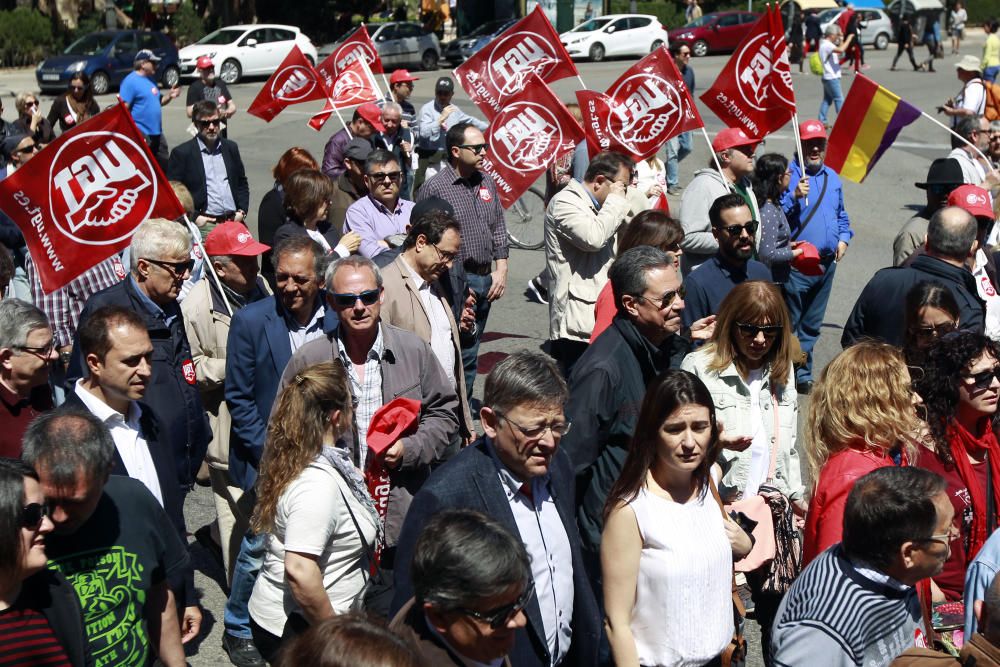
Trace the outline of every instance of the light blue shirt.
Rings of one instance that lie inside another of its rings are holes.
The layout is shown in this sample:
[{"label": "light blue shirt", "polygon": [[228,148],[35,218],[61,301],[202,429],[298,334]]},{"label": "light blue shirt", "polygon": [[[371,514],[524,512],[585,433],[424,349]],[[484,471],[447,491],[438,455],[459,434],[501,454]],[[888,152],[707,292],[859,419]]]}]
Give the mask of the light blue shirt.
[{"label": "light blue shirt", "polygon": [[471,116],[459,109],[454,112],[446,119],[444,129],[438,121],[443,109],[438,104],[436,100],[431,100],[422,107],[417,117],[418,135],[417,146],[421,149],[441,151],[445,149],[445,142],[447,130],[461,122],[469,122],[482,131],[486,131],[488,123]]},{"label": "light blue shirt", "polygon": [[410,214],[415,204],[411,201],[398,199],[394,212],[375,199],[370,194],[356,201],[347,208],[342,232],[355,231],[361,238],[359,253],[370,258],[388,249],[378,243],[387,237],[399,234],[405,234],[410,221]]},{"label": "light blue shirt", "polygon": [[965,637],[968,642],[979,627],[974,612],[974,601],[979,600],[984,600],[994,578],[1000,570],[1000,529],[986,541],[974,560],[969,566],[966,573],[964,598],[965,610]]},{"label": "light blue shirt", "polygon": [[221,141],[217,141],[214,149],[209,149],[199,136],[197,139],[205,173],[206,181],[207,201],[205,213],[210,216],[217,216],[227,212],[235,211],[236,207],[222,153]]},{"label": "light blue shirt", "polygon": [[162,308],[148,297],[140,287],[132,274],[129,274],[128,279],[132,282],[132,286],[137,294],[140,301],[148,312],[154,316],[163,320],[169,328],[175,318],[180,314],[179,307],[176,301],[171,303],[167,309]]}]

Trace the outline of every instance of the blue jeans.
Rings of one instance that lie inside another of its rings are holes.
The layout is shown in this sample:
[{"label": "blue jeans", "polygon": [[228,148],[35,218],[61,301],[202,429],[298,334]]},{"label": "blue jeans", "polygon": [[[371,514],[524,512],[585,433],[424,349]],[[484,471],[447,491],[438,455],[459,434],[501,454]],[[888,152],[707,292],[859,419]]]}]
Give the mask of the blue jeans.
[{"label": "blue jeans", "polygon": [[673,188],[679,186],[679,162],[692,152],[691,139],[691,132],[685,132],[670,139],[666,144],[666,157],[665,161],[666,173],[666,179],[668,188]]},{"label": "blue jeans", "polygon": [[825,124],[827,123],[827,113],[831,103],[834,105],[838,115],[842,107],[844,100],[840,79],[823,79],[823,90],[824,96],[819,108],[819,120]]},{"label": "blue jeans", "polygon": [[833,280],[837,265],[832,255],[821,259],[821,263],[825,270],[821,276],[807,276],[793,269],[788,280],[784,285],[786,302],[789,312],[794,333],[798,337],[801,348],[807,355],[806,366],[796,369],[796,384],[812,380],[813,349],[821,331],[821,327],[832,288]]},{"label": "blue jeans", "polygon": [[467,284],[475,296],[476,302],[474,308],[476,320],[476,331],[472,341],[467,345],[463,344],[461,352],[467,392],[467,399],[471,401],[477,372],[479,347],[481,338],[483,334],[490,310],[491,304],[487,299],[487,295],[492,284],[492,275],[480,275],[469,273],[467,277]]},{"label": "blue jeans", "polygon": [[265,554],[266,534],[255,535],[248,532],[242,540],[238,557],[235,564],[230,591],[224,610],[224,624],[226,633],[241,639],[252,639],[248,606],[255,582],[261,570]]}]

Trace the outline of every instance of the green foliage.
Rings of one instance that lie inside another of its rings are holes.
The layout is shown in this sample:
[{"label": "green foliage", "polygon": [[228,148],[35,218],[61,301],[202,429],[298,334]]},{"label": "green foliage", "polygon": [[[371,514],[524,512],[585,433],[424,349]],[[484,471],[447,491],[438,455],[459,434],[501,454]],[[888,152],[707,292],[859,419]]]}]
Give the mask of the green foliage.
[{"label": "green foliage", "polygon": [[50,20],[37,11],[26,7],[19,7],[9,11],[0,11],[0,65],[17,67],[36,64],[52,48],[54,41]]},{"label": "green foliage", "polygon": [[1000,0],[976,0],[966,4],[966,8],[968,15],[968,24],[982,24],[989,19],[1000,17]]},{"label": "green foliage", "polygon": [[172,31],[178,48],[182,48],[187,45],[195,42],[206,34],[205,24],[190,1],[182,1],[172,17]]}]

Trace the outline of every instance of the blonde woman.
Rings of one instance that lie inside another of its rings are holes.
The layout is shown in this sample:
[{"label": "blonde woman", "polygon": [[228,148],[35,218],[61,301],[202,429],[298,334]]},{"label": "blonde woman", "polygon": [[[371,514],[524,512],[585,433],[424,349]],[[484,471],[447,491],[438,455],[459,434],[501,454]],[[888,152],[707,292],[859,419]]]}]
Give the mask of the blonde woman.
[{"label": "blonde woman", "polygon": [[914,435],[919,432],[920,424],[914,407],[921,401],[911,388],[911,380],[901,352],[891,345],[866,340],[844,350],[824,370],[812,393],[807,421],[806,450],[812,478],[816,480],[806,520],[803,567],[828,547],[841,541],[844,506],[849,493],[857,479],[878,468],[896,465],[910,465],[916,454]]},{"label": "blonde woman", "polygon": [[253,640],[264,659],[272,663],[283,643],[323,620],[350,609],[366,583],[367,555],[375,548],[379,523],[378,516],[363,479],[345,450],[335,445],[340,435],[350,433],[352,402],[345,370],[340,362],[324,362],[303,369],[280,394],[271,418],[258,484],[258,500],[251,526],[255,532],[268,534],[266,555],[249,603]]}]

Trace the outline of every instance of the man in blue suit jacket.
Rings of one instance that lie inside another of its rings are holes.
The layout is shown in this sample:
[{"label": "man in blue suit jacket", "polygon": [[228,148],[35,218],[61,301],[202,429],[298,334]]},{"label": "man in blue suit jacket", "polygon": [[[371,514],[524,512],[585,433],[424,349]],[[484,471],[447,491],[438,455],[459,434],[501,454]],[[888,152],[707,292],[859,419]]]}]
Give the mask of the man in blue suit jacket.
[{"label": "man in blue suit jacket", "polygon": [[[522,540],[530,556],[536,595],[525,609],[528,625],[516,631],[515,644],[509,656],[511,664],[520,667],[546,667],[560,664],[586,667],[598,664],[601,622],[599,609],[584,569],[575,517],[573,468],[566,454],[558,449],[560,438],[570,427],[562,412],[569,392],[554,361],[542,353],[518,351],[500,362],[487,377],[481,419],[486,436],[439,468],[414,497],[400,535],[395,564],[394,614],[413,597],[410,570],[416,541],[429,518],[443,509],[469,508],[490,515]],[[466,614],[460,621],[475,624],[484,622]]]}]

